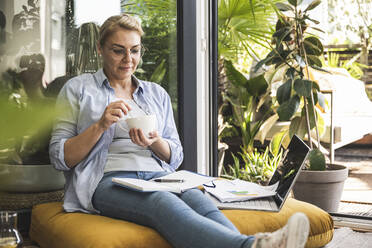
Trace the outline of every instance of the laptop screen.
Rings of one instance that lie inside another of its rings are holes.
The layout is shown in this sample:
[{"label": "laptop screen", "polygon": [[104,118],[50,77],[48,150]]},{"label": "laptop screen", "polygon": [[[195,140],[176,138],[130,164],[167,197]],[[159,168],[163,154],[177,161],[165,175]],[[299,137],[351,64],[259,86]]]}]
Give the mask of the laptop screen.
[{"label": "laptop screen", "polygon": [[288,147],[285,151],[281,162],[278,166],[276,170],[269,183],[270,186],[279,182],[274,199],[277,205],[277,206],[281,206],[285,200],[295,181],[299,173],[299,171],[302,167],[306,159],[308,153],[310,149],[301,139],[294,135]]}]

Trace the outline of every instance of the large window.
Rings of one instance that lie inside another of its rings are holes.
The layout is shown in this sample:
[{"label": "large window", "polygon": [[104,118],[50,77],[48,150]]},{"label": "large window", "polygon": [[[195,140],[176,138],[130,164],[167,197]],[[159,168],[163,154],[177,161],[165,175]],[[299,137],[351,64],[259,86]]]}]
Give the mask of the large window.
[{"label": "large window", "polygon": [[45,59],[40,53],[41,49],[40,6],[39,1],[19,1],[5,0],[0,2],[0,88],[0,92],[9,96],[15,96],[11,93],[18,93],[21,88],[28,94],[30,98],[37,97],[39,89],[43,87],[42,77],[45,65]]},{"label": "large window", "polygon": [[143,38],[143,43],[147,50],[143,58],[143,64],[137,73],[139,78],[153,82],[157,82],[165,88],[171,97],[176,120],[178,120],[177,108],[178,104],[177,61],[177,0],[155,0],[150,1],[146,0],[135,1],[131,0],[121,0],[122,12],[133,13],[141,19],[145,35]]},{"label": "large window", "polygon": [[[56,80],[60,83],[73,76],[87,72],[94,72],[101,67],[101,62],[98,56],[96,45],[99,27],[104,21],[109,16],[126,12],[136,16],[141,21],[145,34],[143,41],[146,51],[142,63],[135,74],[141,79],[159,83],[168,91],[172,99],[176,119],[177,119],[178,87],[177,78],[177,2],[173,0],[160,0],[156,1],[110,0],[103,1],[97,0],[68,0],[64,1],[22,0],[17,1],[5,0],[0,2],[1,18],[1,30],[0,51],[1,73],[11,70],[9,77],[17,77],[19,71],[29,69],[32,63],[38,63],[41,70],[39,77],[33,86],[43,91]],[[20,88],[10,84],[7,87],[17,91],[28,83],[23,79],[19,79]],[[28,95],[26,90],[25,98]]]},{"label": "large window", "polygon": [[64,0],[1,0],[0,8],[0,93],[24,106],[34,99],[49,97],[54,99],[60,90],[69,78],[84,73],[91,73],[96,71],[102,66],[96,45],[98,37],[99,27],[107,17],[125,12],[132,14],[140,20],[145,33],[143,43],[147,50],[135,75],[140,79],[155,82],[163,86],[170,95],[173,105],[174,115],[185,150],[185,159],[190,161],[185,168],[196,170],[196,99],[196,41],[195,0]]}]

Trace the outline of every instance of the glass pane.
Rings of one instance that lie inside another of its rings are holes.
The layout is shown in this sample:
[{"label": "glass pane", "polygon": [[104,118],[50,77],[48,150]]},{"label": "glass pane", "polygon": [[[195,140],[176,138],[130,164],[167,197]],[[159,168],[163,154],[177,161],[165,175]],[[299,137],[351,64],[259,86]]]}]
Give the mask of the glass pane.
[{"label": "glass pane", "polygon": [[[23,143],[25,132],[24,123],[30,122],[28,129],[33,130],[39,125],[42,120],[49,121],[41,112],[37,114],[30,115],[22,114],[22,119],[15,119],[19,114],[13,111],[4,112],[3,102],[12,102],[12,108],[25,109],[34,100],[54,99],[62,87],[69,78],[86,72],[90,73],[98,70],[102,65],[98,55],[96,45],[99,27],[109,16],[127,12],[137,17],[142,23],[145,34],[143,38],[143,43],[147,50],[143,58],[143,62],[136,73],[139,79],[160,83],[171,96],[176,122],[178,124],[177,104],[178,100],[177,65],[177,9],[176,0],[130,0],[63,0],[0,0],[0,102],[0,133],[0,160],[7,157],[16,150],[17,156],[13,156],[12,160],[24,163],[18,156],[20,150],[24,148]],[[16,136],[23,140],[17,146],[10,149],[9,142],[1,142],[6,139],[11,139],[14,145]],[[48,160],[48,153],[45,149],[43,156]],[[47,148],[48,142],[39,144]],[[11,125],[3,121],[11,120]],[[35,116],[40,116],[35,122]]]},{"label": "glass pane", "polygon": [[81,46],[80,41],[84,39],[84,36],[89,37],[91,45],[96,38],[98,26],[101,25],[106,18],[112,15],[122,13],[128,13],[137,17],[141,22],[145,35],[142,41],[146,49],[145,54],[137,70],[136,75],[139,79],[158,83],[164,87],[171,97],[173,106],[174,114],[177,123],[178,116],[177,111],[178,96],[177,71],[177,9],[176,0],[142,0],[138,1],[128,0],[92,1],[74,0],[76,1],[68,0],[66,16],[67,23],[67,36],[73,36],[67,39],[66,58],[67,74],[78,74],[84,72],[93,72],[101,67],[101,61],[97,58],[95,47],[87,47],[91,50],[83,49],[80,52]]},{"label": "glass pane", "polygon": [[40,6],[38,1],[11,1],[8,0],[0,2],[0,80],[1,84],[0,88],[0,92],[8,97],[14,92],[25,96],[25,90],[29,97],[34,97],[38,92],[42,86],[42,76],[44,71],[45,59],[40,53],[41,46],[40,35]]},{"label": "glass pane", "polygon": [[143,63],[141,67],[137,72],[139,78],[149,81],[158,83],[166,89],[172,99],[173,109],[177,125],[178,123],[178,116],[177,112],[178,98],[177,67],[177,7],[176,0],[142,0],[138,1],[128,0],[122,0],[121,2],[122,12],[133,13],[141,19],[142,25],[145,35],[143,38],[143,43],[147,50],[143,58]]},{"label": "glass pane", "polygon": [[43,92],[47,83],[44,76],[45,72],[47,58],[42,53],[45,42],[43,34],[44,23],[42,22],[42,18],[40,1],[36,0],[21,0],[17,1],[9,0],[1,0],[0,5],[0,119],[0,163],[22,164],[28,164],[32,157],[35,157],[34,162],[42,164],[49,163],[49,157],[46,149],[48,142],[44,136],[39,136],[37,141],[33,140],[41,125],[46,131],[45,124],[51,121],[50,116],[51,111],[46,111],[44,106],[52,106],[44,101]]},{"label": "glass pane", "polygon": [[[40,84],[37,88],[43,92],[47,85],[58,80],[58,88],[46,92],[48,96],[55,96],[63,84],[68,78],[84,73],[94,72],[102,66],[97,51],[96,42],[98,38],[99,27],[108,16],[127,12],[138,17],[142,23],[145,34],[143,38],[143,43],[147,50],[143,58],[143,62],[136,74],[140,79],[159,83],[167,90],[171,97],[176,117],[177,117],[177,42],[177,9],[176,0],[143,0],[139,1],[127,0],[68,0],[64,1],[56,0],[45,1],[33,0],[21,0],[17,1],[5,0],[0,3],[1,14],[0,19],[1,36],[0,43],[0,73],[12,70],[7,77],[15,77],[14,73],[25,68],[31,63],[36,63],[44,71],[39,71],[38,78]],[[18,89],[23,88],[23,84],[9,84],[0,88],[12,91],[13,87]],[[32,53],[36,56],[29,57]]]}]

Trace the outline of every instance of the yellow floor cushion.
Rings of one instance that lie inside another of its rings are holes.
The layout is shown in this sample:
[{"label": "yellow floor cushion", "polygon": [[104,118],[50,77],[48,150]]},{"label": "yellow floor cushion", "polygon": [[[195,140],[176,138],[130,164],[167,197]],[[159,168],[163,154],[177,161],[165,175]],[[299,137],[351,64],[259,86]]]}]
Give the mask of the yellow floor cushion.
[{"label": "yellow floor cushion", "polygon": [[[163,248],[172,247],[157,232],[150,228],[128,222],[95,215],[80,213],[64,213],[61,202],[55,202],[33,206],[30,231],[30,238],[39,244],[41,248],[103,248],[120,248],[124,247],[137,248],[146,248],[150,247]],[[333,236],[333,222],[331,217],[328,213],[313,205],[290,198],[289,198],[279,213],[241,210],[224,210],[223,212],[236,226],[242,233],[247,235],[254,234],[258,232],[271,232],[285,225],[289,217],[296,212],[303,212],[309,217],[311,227],[310,233],[306,247],[320,247],[330,242]]]}]

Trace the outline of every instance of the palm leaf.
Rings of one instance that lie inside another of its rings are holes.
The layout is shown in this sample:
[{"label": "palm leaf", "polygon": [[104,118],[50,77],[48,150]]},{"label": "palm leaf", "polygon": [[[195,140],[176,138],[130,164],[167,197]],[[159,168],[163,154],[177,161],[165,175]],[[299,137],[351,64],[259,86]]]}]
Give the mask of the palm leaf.
[{"label": "palm leaf", "polygon": [[[249,43],[250,42],[255,43],[260,40],[263,45],[268,40],[268,36],[272,33],[272,26],[274,22],[275,11],[272,7],[272,1],[265,0],[261,1],[255,0],[248,1],[232,0],[219,0],[219,11],[218,16],[221,45],[219,51],[221,56],[229,57],[232,51],[237,51],[242,43],[243,42]],[[244,49],[250,54],[257,55],[251,47],[245,44]],[[282,2],[275,0],[274,2]]]}]

